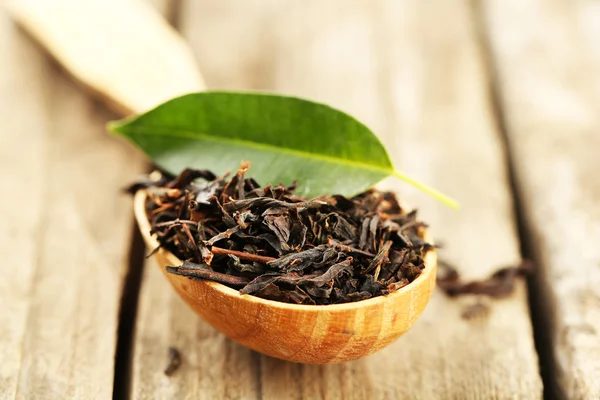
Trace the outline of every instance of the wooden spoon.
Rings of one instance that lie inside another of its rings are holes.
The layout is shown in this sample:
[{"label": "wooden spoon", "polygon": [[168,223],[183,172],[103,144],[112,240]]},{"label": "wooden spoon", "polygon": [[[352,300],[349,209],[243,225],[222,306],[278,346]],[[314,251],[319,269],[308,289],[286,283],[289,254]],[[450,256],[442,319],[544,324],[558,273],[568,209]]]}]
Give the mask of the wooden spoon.
[{"label": "wooden spoon", "polygon": [[[174,96],[205,89],[203,82],[190,50],[181,37],[154,11],[140,0],[106,0],[95,2],[76,0],[14,0],[9,9],[18,21],[51,52],[54,57],[78,80],[103,98],[107,103],[123,113],[142,112]],[[173,253],[161,249],[154,255],[160,267],[174,288],[193,310],[217,329],[236,342],[268,355],[296,362],[319,364],[344,362],[365,356],[385,347],[411,328],[424,309],[435,286],[436,256],[433,250],[425,256],[425,269],[415,281],[392,294],[354,303],[323,306],[293,305],[240,294],[235,290],[215,282],[193,280],[166,272],[166,266],[183,264]],[[138,224],[149,249],[158,247],[157,239],[150,235],[150,226],[144,208],[146,194],[140,190],[134,197],[134,210]]]},{"label": "wooden spoon", "polygon": [[205,86],[191,50],[182,37],[146,2],[139,0],[10,0],[8,4],[8,11],[35,39],[39,41],[66,70],[83,85],[97,94],[114,110],[123,114],[144,112],[173,97],[187,93],[204,90]]},{"label": "wooden spoon", "polygon": [[[170,252],[160,248],[154,256],[159,266],[174,288],[193,310],[218,330],[236,342],[270,356],[300,363],[315,364],[340,363],[363,357],[387,346],[412,327],[425,308],[436,283],[436,253],[432,250],[425,255],[425,269],[417,279],[408,285],[388,295],[352,303],[324,306],[291,304],[264,299],[250,295],[241,295],[238,291],[216,282],[195,280],[166,272],[166,267],[181,265],[182,261]],[[138,191],[134,199],[134,210],[138,225],[148,247],[154,250],[160,244],[150,232],[151,227],[145,212],[146,192]]]}]

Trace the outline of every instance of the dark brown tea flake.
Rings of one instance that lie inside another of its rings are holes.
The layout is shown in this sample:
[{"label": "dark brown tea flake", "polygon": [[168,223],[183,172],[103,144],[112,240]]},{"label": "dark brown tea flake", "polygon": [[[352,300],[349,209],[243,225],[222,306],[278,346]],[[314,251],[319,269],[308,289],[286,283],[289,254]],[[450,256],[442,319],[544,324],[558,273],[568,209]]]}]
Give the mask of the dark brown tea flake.
[{"label": "dark brown tea flake", "polygon": [[168,376],[172,376],[179,368],[181,366],[182,360],[181,354],[177,348],[170,346],[169,349],[169,359],[168,364],[163,373]]},{"label": "dark brown tea flake", "polygon": [[152,228],[161,246],[184,261],[183,265],[167,267],[167,272],[194,279],[211,280],[239,289],[241,293],[289,303],[325,305],[357,301],[387,294],[407,285],[419,276],[424,267],[424,255],[433,248],[423,237],[425,224],[418,221],[415,212],[402,209],[392,193],[371,190],[350,198],[337,195],[308,199],[293,194],[294,186],[260,186],[251,178],[244,177],[250,165],[245,162],[232,178],[218,177],[208,171],[186,169],[178,177],[167,175],[142,180],[131,187],[130,191],[147,190],[146,209]]},{"label": "dark brown tea flake", "polygon": [[503,298],[508,296],[513,293],[515,284],[518,277],[530,274],[533,270],[533,263],[528,260],[524,260],[520,265],[501,268],[495,271],[488,279],[465,282],[461,280],[457,269],[445,262],[438,260],[439,271],[437,278],[437,285],[449,296],[453,297],[468,294],[485,295],[494,298]]}]

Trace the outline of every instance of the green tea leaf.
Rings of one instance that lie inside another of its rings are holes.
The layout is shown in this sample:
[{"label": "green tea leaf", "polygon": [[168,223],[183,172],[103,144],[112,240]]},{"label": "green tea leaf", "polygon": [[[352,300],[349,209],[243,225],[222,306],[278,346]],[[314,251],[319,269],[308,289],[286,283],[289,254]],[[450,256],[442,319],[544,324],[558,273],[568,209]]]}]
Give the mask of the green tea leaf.
[{"label": "green tea leaf", "polygon": [[251,174],[261,185],[298,182],[297,193],[310,197],[328,194],[354,195],[370,187],[380,180],[391,175],[398,176],[450,205],[455,205],[454,201],[439,193],[402,175],[395,170],[383,145],[367,127],[349,115],[325,105],[297,98],[258,93],[202,92],[182,96],[171,100],[146,113],[133,118],[111,123],[109,127],[112,131],[123,135],[144,151],[160,167],[174,174],[187,167],[209,169],[218,174],[236,170],[243,160],[251,161]]}]

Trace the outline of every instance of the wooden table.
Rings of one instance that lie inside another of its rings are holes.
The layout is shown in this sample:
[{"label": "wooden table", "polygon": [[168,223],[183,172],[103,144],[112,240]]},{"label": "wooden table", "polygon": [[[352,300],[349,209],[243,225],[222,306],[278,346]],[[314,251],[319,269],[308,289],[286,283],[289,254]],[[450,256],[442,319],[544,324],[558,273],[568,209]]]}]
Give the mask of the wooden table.
[{"label": "wooden table", "polygon": [[[341,365],[317,366],[293,364],[259,355],[226,339],[196,316],[178,299],[152,261],[144,261],[144,249],[133,225],[131,201],[120,189],[148,168],[145,159],[132,146],[105,133],[105,122],[118,117],[84,92],[0,10],[0,119],[2,126],[0,153],[0,251],[4,258],[0,268],[0,399],[104,399],[110,397],[144,399],[224,398],[311,399],[534,399],[546,394],[575,399],[600,399],[600,4],[592,0],[428,0],[286,0],[156,0],[152,2],[189,39],[209,88],[269,90],[321,100],[354,114],[379,134],[400,169],[458,198],[463,208],[454,212],[398,181],[381,183],[418,207],[436,239],[444,245],[439,256],[457,265],[466,278],[483,278],[499,267],[530,257],[537,263],[536,275],[506,299],[448,298],[438,290],[417,326],[393,345],[365,359]],[[171,378],[164,375],[170,345],[183,352],[183,365]],[[460,314],[478,300],[489,306],[489,314],[466,320]]]}]

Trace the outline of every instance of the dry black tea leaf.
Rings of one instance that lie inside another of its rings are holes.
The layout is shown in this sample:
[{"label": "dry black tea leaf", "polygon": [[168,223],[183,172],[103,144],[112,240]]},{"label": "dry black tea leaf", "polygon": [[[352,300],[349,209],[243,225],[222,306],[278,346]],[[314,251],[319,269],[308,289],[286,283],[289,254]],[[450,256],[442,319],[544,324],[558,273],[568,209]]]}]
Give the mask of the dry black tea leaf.
[{"label": "dry black tea leaf", "polygon": [[179,368],[181,366],[182,360],[181,354],[177,348],[170,346],[169,349],[169,361],[167,366],[164,371],[164,374],[168,376],[172,376]]},{"label": "dry black tea leaf", "polygon": [[357,301],[388,294],[407,285],[419,276],[424,267],[424,255],[433,247],[423,239],[425,225],[417,220],[416,212],[402,209],[393,194],[371,190],[350,198],[339,195],[308,199],[294,194],[295,185],[260,187],[254,179],[245,176],[250,164],[244,163],[231,179],[216,176],[209,171],[186,169],[179,175],[142,180],[132,189],[147,190],[146,212],[161,247],[171,252],[184,261],[182,265],[168,267],[166,272],[194,279],[215,281],[236,289],[245,294],[288,303],[325,305]]},{"label": "dry black tea leaf", "polygon": [[524,260],[520,265],[500,268],[485,280],[466,282],[461,281],[460,276],[456,268],[447,263],[442,261],[437,261],[440,268],[437,278],[437,285],[448,295],[452,297],[467,294],[472,294],[485,295],[495,298],[501,298],[509,296],[514,290],[514,285],[517,278],[528,274],[533,271],[533,263],[528,260]]}]

